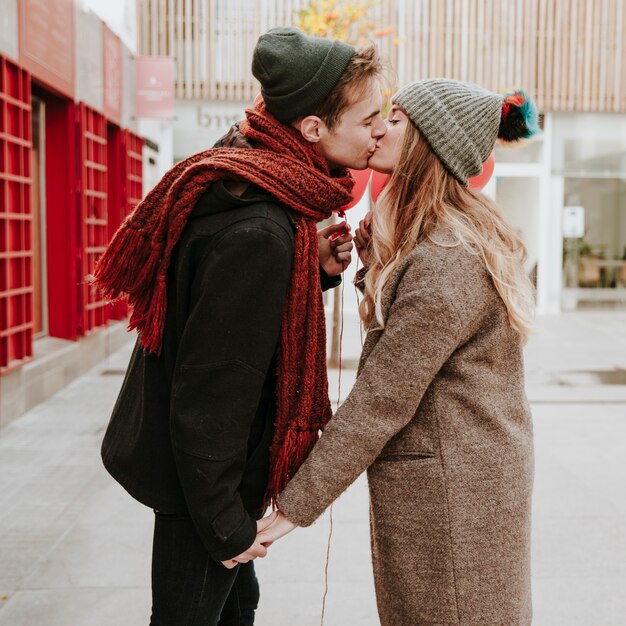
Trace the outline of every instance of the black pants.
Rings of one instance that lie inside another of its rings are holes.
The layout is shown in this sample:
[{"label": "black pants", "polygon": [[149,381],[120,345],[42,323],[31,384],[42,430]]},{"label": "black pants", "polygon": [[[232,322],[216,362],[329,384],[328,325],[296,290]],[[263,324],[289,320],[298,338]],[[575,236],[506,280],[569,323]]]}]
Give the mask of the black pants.
[{"label": "black pants", "polygon": [[259,588],[252,561],[229,569],[210,558],[197,533],[189,515],[155,513],[155,524],[152,569],[152,594],[153,602],[150,626],[252,626],[259,599]]}]

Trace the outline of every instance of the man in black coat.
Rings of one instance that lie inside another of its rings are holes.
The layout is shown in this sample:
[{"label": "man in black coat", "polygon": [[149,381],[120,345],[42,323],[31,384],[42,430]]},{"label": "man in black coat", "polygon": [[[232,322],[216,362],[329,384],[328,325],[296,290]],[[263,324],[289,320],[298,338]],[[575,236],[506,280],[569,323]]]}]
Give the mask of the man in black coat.
[{"label": "man in black coat", "polygon": [[[138,340],[101,449],[107,471],[135,498],[156,511],[152,571],[153,605],[151,625],[172,626],[191,624],[231,626],[253,624],[259,593],[252,558],[265,556],[268,548],[255,541],[263,516],[276,409],[277,348],[284,304],[292,269],[296,224],[289,208],[266,191],[243,181],[219,180],[209,186],[195,206],[174,251],[167,277],[167,306],[160,354],[148,354]],[[374,49],[357,50],[339,42],[306,37],[294,29],[273,29],[260,38],[254,53],[253,71],[261,84],[265,106],[277,119],[298,129],[304,140],[315,144],[331,169],[349,167],[364,169],[377,141],[387,131],[380,115],[379,62]],[[341,223],[319,231],[320,289],[336,286],[349,262],[353,239]],[[249,144],[235,126],[217,145],[245,150]],[[208,429],[212,434],[210,446],[205,435]]]}]

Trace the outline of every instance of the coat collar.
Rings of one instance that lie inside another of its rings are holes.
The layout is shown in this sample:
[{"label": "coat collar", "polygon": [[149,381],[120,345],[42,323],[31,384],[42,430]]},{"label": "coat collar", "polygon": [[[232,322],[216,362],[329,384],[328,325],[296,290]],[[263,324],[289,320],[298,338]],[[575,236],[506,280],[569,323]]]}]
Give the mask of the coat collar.
[{"label": "coat collar", "polygon": [[[382,316],[386,323],[391,306],[395,298],[398,285],[407,268],[410,263],[410,253],[400,264],[391,275],[386,284],[382,294],[381,302]],[[367,332],[366,338],[364,342],[357,372],[357,376],[380,338],[384,330],[372,330]]]}]

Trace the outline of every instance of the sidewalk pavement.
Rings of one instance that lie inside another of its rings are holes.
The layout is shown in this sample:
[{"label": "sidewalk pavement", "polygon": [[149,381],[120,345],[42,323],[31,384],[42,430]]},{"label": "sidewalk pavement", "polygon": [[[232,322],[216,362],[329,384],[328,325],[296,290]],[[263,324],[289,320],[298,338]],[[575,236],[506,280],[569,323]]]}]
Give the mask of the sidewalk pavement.
[{"label": "sidewalk pavement", "polygon": [[[99,445],[129,357],[130,345],[0,432],[0,626],[135,626],[149,623],[152,512],[131,499],[105,472],[99,460]],[[626,403],[626,315],[622,313],[578,313],[543,319],[526,352],[528,390],[535,420],[536,448],[536,481],[534,507],[533,586],[536,626],[614,626],[626,624]],[[259,626],[316,626],[320,624],[326,556],[330,527],[328,511],[311,529],[299,529],[273,546],[267,559],[256,561],[263,592],[257,620]],[[377,621],[369,551],[366,484],[363,476],[334,504],[325,625],[330,626],[376,626]],[[355,372],[342,372],[342,398],[349,392]],[[337,395],[337,372],[330,372],[331,394]]]}]

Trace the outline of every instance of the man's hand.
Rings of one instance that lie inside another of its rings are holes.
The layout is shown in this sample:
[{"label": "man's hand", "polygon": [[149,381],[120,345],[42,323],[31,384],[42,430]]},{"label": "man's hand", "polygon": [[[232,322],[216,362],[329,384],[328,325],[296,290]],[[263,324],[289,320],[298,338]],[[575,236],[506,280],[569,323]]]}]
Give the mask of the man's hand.
[{"label": "man's hand", "polygon": [[353,248],[353,238],[350,232],[351,226],[344,221],[327,227],[318,231],[319,249],[319,263],[328,276],[336,276],[345,271],[351,261],[351,252]]},{"label": "man's hand", "polygon": [[232,569],[240,563],[246,563],[259,557],[262,558],[267,555],[267,549],[271,544],[271,542],[266,543],[266,545],[262,545],[258,538],[258,533],[262,532],[276,520],[279,513],[275,512],[270,515],[262,519],[257,521],[257,537],[251,547],[241,554],[231,559],[221,562],[228,569]]},{"label": "man's hand", "polygon": [[358,255],[365,269],[369,266],[371,245],[371,223],[373,215],[373,211],[369,211],[366,215],[364,219],[359,222],[359,226],[356,230],[354,239]]},{"label": "man's hand", "polygon": [[271,517],[275,516],[272,522],[265,527],[262,531],[258,533],[256,541],[260,543],[263,546],[269,547],[274,541],[281,538],[296,528],[296,525],[286,518],[282,512],[276,511],[270,516],[261,521],[269,519]]}]

